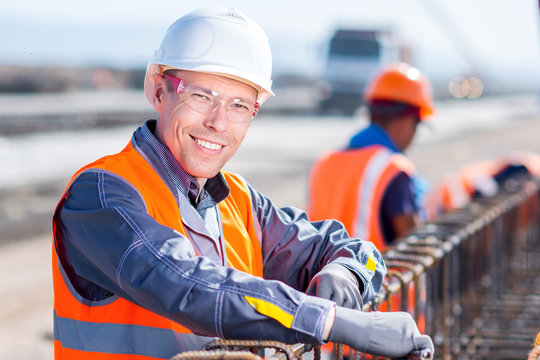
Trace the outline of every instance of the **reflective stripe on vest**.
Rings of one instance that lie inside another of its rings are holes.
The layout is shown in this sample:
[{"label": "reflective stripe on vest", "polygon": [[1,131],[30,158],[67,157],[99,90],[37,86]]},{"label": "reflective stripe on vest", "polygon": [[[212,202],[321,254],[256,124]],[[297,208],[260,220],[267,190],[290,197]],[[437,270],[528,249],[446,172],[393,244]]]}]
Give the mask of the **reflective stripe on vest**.
[{"label": "reflective stripe on vest", "polygon": [[388,184],[399,172],[403,171],[411,175],[415,168],[405,156],[390,151],[383,146],[375,145],[364,148],[333,152],[322,157],[315,165],[311,174],[310,183],[310,197],[309,216],[312,221],[331,219],[336,219],[342,222],[351,236],[361,237],[374,243],[379,250],[383,249],[385,245],[380,219],[380,205]]},{"label": "reflective stripe on vest", "polygon": [[[60,233],[53,222],[53,267],[55,335],[55,359],[125,359],[137,354],[137,359],[168,358],[180,352],[199,348],[209,338],[202,338],[191,333],[188,329],[177,323],[154,313],[117,296],[103,301],[94,302],[81,298],[73,288],[59,263],[56,248],[61,245]],[[160,223],[186,235],[179,209],[173,194],[152,167],[134,148],[131,143],[119,154],[106,157],[84,167],[73,176],[60,203],[62,203],[69,192],[69,186],[83,171],[98,168],[111,172],[123,178],[136,189],[144,200],[148,213]],[[262,277],[262,255],[256,227],[254,224],[251,199],[247,185],[235,175],[222,172],[230,189],[230,195],[218,205],[223,227],[223,238],[226,243],[228,266]]]},{"label": "reflective stripe on vest", "polygon": [[[86,322],[58,316],[54,311],[54,329],[55,341],[60,341],[63,347],[82,351],[115,354],[128,354],[167,359],[178,352],[178,334],[170,329],[133,325],[110,323],[104,323]],[[212,338],[201,339],[201,337],[193,334],[182,334],[182,342],[189,348],[198,348]],[[132,341],[125,341],[126,337]]]},{"label": "reflective stripe on vest", "polygon": [[370,211],[363,211],[360,209],[367,209],[372,208],[371,204],[373,203],[375,195],[375,190],[383,172],[388,166],[393,153],[385,149],[381,149],[381,150],[372,155],[368,162],[365,170],[359,183],[358,198],[358,203],[359,209],[355,223],[353,235],[361,237],[368,238],[369,234],[371,219],[372,216],[378,216],[378,213],[374,213]]}]

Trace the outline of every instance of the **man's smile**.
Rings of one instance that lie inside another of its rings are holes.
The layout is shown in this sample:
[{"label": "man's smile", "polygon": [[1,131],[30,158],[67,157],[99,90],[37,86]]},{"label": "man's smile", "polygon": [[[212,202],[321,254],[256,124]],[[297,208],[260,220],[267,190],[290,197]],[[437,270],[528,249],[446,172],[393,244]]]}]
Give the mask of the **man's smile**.
[{"label": "man's smile", "polygon": [[224,146],[219,144],[210,142],[208,141],[193,137],[193,138],[198,145],[207,149],[214,150],[218,150],[222,148]]}]

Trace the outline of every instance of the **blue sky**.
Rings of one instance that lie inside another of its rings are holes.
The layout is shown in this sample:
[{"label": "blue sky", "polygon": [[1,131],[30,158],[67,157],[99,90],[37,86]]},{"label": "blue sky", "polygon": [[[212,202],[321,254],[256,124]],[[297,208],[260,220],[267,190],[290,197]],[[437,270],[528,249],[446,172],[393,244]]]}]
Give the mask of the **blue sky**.
[{"label": "blue sky", "polygon": [[256,1],[248,0],[215,1],[211,0],[187,1],[162,0],[158,2],[113,0],[94,0],[90,2],[59,0],[26,0],[3,2],[0,6],[0,63],[90,65],[99,63],[120,66],[143,66],[159,43],[168,25],[181,15],[198,7],[217,6],[230,6],[242,11],[259,23],[268,33],[273,50],[275,73],[286,70],[315,73],[321,69],[325,43],[335,26],[345,25],[365,27],[374,26],[393,26],[401,39],[411,47],[415,64],[432,76],[454,76],[470,72],[474,67],[493,77],[510,79],[515,75],[520,82],[540,83],[540,33],[538,4],[537,0],[335,0]]}]

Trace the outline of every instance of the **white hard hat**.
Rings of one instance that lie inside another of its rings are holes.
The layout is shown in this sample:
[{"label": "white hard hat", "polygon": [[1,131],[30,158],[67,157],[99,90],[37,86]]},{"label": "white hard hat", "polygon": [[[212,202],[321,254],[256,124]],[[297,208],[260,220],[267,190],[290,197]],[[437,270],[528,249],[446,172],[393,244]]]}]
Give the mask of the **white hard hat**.
[{"label": "white hard hat", "polygon": [[160,48],[156,51],[146,70],[144,89],[147,100],[152,104],[154,85],[153,75],[159,72],[162,65],[179,69],[215,74],[235,79],[254,87],[258,92],[258,102],[262,103],[274,94],[271,89],[272,56],[267,36],[263,30],[252,20],[245,15],[233,9],[221,7],[202,9],[191,12],[175,21],[168,29],[162,41]]}]

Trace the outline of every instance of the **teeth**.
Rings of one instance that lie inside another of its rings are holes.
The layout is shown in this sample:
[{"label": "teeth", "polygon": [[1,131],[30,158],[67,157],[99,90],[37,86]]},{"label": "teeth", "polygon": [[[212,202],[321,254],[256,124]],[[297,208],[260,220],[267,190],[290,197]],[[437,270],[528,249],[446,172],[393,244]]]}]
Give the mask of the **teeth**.
[{"label": "teeth", "polygon": [[197,144],[205,148],[212,150],[218,150],[222,148],[222,145],[217,144],[206,141],[200,139],[196,139]]}]

